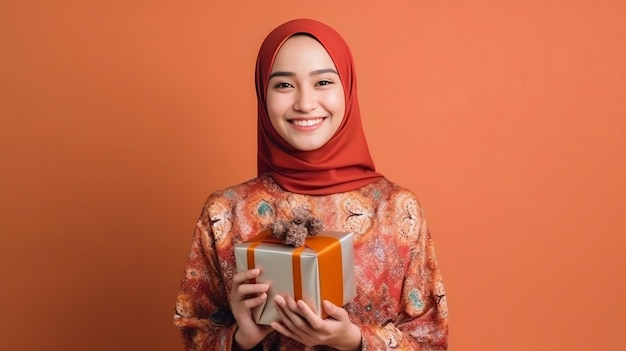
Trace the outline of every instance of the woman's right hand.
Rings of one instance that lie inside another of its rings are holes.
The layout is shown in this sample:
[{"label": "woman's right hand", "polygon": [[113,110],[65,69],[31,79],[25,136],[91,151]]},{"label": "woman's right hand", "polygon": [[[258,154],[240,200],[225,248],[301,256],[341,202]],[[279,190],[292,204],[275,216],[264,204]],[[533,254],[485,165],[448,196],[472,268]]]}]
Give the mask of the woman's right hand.
[{"label": "woman's right hand", "polygon": [[238,324],[238,328],[234,336],[234,340],[239,347],[245,349],[251,349],[263,340],[273,329],[269,326],[259,325],[253,320],[251,310],[255,307],[265,303],[268,297],[267,292],[269,288],[269,284],[250,284],[249,280],[259,277],[260,269],[257,268],[238,273],[233,276],[230,303],[231,310],[234,317]]}]

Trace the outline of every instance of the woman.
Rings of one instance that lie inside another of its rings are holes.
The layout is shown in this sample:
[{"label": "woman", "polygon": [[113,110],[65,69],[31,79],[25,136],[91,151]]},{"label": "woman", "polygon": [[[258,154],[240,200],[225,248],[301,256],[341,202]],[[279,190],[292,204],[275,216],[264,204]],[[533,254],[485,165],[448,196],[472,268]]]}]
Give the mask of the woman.
[{"label": "woman", "polygon": [[[312,20],[300,19],[285,23],[270,33],[261,46],[256,65],[256,88],[258,100],[258,178],[214,193],[207,200],[197,225],[176,306],[175,324],[181,329],[187,350],[229,350],[233,349],[286,350],[334,349],[343,350],[426,350],[447,348],[447,305],[431,239],[420,207],[413,193],[391,182],[375,171],[362,129],[356,89],[356,80],[351,53],[340,35],[328,26]],[[325,229],[354,232],[357,297],[344,306],[337,306],[327,301],[322,305],[328,317],[322,320],[303,302],[288,296],[277,296],[274,301],[280,320],[268,326],[257,325],[251,317],[251,309],[266,301],[268,285],[248,283],[260,274],[258,269],[236,273],[233,246],[270,227],[278,215],[303,210],[322,220]]]}]

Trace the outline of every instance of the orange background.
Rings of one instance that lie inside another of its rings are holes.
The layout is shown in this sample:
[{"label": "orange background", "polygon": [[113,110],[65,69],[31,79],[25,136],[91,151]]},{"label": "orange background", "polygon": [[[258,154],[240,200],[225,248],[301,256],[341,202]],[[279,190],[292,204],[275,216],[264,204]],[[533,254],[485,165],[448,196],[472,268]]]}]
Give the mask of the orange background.
[{"label": "orange background", "polygon": [[344,35],[355,55],[365,130],[378,171],[415,191],[426,211],[448,292],[451,350],[626,350],[625,266],[626,202],[626,3],[622,1],[497,1],[248,1],[3,1],[0,5],[0,261],[1,277],[0,350],[182,350],[181,341],[172,321],[174,302],[195,223],[208,193],[255,176],[256,143],[253,71],[256,52],[266,33],[281,22],[296,17],[312,17],[331,24]]}]

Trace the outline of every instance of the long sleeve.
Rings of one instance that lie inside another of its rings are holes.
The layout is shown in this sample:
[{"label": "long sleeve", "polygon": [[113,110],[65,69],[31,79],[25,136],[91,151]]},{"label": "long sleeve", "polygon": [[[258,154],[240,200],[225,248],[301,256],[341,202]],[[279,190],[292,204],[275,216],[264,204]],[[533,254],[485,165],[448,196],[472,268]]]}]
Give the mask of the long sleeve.
[{"label": "long sleeve", "polygon": [[[421,208],[413,196],[405,193],[398,196],[399,200],[390,202],[402,205],[385,208],[385,216],[389,218],[388,235],[378,234],[377,238],[367,238],[366,248],[363,252],[364,277],[374,283],[364,288],[368,290],[361,297],[368,296],[369,302],[359,301],[364,308],[353,312],[363,317],[353,318],[362,331],[362,350],[447,350],[448,330],[448,313],[444,289],[435,254],[433,243]],[[389,212],[396,212],[395,216],[389,216]],[[395,207],[395,211],[389,211],[391,207]],[[373,306],[377,306],[379,310],[375,311]]]},{"label": "long sleeve", "polygon": [[196,226],[180,289],[176,303],[176,312],[174,318],[174,324],[181,330],[186,351],[231,350],[233,337],[236,327],[230,309],[228,295],[220,270],[219,262],[210,230],[207,225],[206,207]]},{"label": "long sleeve", "polygon": [[444,291],[434,255],[428,230],[424,229],[420,236],[419,246],[410,251],[411,262],[403,285],[401,306],[405,309],[401,319],[388,323],[383,326],[361,325],[363,336],[363,350],[443,350],[447,349],[447,310]]}]

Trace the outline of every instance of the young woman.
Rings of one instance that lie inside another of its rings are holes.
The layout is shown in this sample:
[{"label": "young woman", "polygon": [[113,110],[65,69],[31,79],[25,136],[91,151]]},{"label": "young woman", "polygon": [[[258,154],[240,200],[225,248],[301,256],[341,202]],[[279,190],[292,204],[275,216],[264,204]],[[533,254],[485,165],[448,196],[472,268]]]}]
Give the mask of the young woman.
[{"label": "young woman", "polygon": [[[421,208],[412,192],[393,183],[375,171],[361,125],[353,61],[347,45],[335,30],[314,20],[300,19],[285,23],[270,33],[261,46],[256,65],[256,88],[258,100],[258,178],[213,193],[206,202],[197,225],[176,305],[175,324],[181,329],[186,350],[388,350],[441,350],[447,348],[447,308],[444,290],[431,239]],[[291,296],[277,296],[274,301],[280,320],[268,326],[255,324],[250,311],[267,300],[268,284],[250,284],[249,280],[260,275],[258,268],[237,273],[233,251],[235,245],[270,227],[278,215],[303,210],[322,220],[324,229],[354,233],[357,297],[343,307],[325,301],[323,307],[329,317],[321,319],[302,301],[295,301]]]}]

